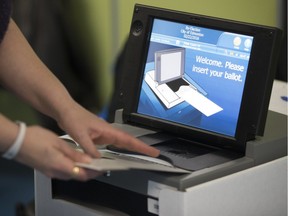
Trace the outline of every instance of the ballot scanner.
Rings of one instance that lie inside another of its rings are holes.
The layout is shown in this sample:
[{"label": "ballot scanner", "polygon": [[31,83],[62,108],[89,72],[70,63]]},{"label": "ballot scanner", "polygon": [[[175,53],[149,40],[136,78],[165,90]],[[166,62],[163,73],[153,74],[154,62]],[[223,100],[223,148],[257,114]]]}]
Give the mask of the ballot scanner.
[{"label": "ballot scanner", "polygon": [[[76,216],[128,216],[189,216],[274,215],[287,215],[287,111],[282,114],[268,110],[269,102],[280,44],[281,31],[276,28],[238,22],[140,5],[135,5],[129,37],[125,53],[124,68],[114,102],[120,106],[115,115],[115,121],[112,125],[125,131],[151,145],[161,150],[161,156],[170,159],[173,166],[190,171],[186,173],[175,173],[137,169],[105,172],[105,174],[87,182],[65,181],[50,179],[35,170],[35,186],[36,216],[62,215]],[[177,137],[177,143],[182,145],[183,140],[196,149],[195,154],[189,153],[183,155],[175,146],[167,145],[167,137]],[[159,144],[158,140],[165,139],[165,145]],[[287,107],[287,102],[281,101],[281,106]],[[277,95],[277,101],[282,99]]]},{"label": "ballot scanner", "polygon": [[[269,110],[269,112],[264,136],[253,141],[247,143],[247,149],[244,157],[212,167],[182,175],[138,170],[119,172],[112,172],[108,175],[102,176],[88,182],[66,181],[52,180],[44,176],[40,173],[36,171],[35,176],[36,212],[38,216],[59,215],[78,215],[79,211],[84,213],[80,215],[133,215],[137,216],[146,215],[193,215],[193,209],[185,213],[186,209],[189,205],[189,199],[197,200],[197,197],[188,195],[193,193],[193,188],[208,188],[216,181],[219,185],[218,197],[224,194],[228,197],[222,196],[223,202],[229,202],[234,199],[239,205],[239,209],[255,205],[261,200],[268,202],[257,210],[262,211],[273,208],[279,209],[277,211],[284,212],[287,205],[287,167],[287,116]],[[238,193],[227,195],[227,190],[234,190],[240,188],[247,193],[245,197],[240,198]],[[166,212],[169,208],[178,214],[163,214],[159,209]],[[255,200],[251,203],[246,203],[245,199],[252,196]],[[160,205],[164,198],[166,203],[173,202],[168,205]],[[219,212],[226,211],[230,206],[226,206],[227,209],[220,209]],[[267,194],[267,187],[271,187],[271,192]],[[163,197],[162,190],[169,195]],[[263,189],[262,193],[258,187],[262,185]],[[242,179],[240,183],[233,178]],[[211,204],[211,208],[215,210],[215,205]],[[226,178],[229,184],[226,188]],[[264,179],[260,176],[267,175]],[[232,203],[230,208],[234,208]],[[202,211],[207,212],[207,208]],[[244,188],[250,188],[248,191]],[[201,209],[201,205],[197,208]]]}]

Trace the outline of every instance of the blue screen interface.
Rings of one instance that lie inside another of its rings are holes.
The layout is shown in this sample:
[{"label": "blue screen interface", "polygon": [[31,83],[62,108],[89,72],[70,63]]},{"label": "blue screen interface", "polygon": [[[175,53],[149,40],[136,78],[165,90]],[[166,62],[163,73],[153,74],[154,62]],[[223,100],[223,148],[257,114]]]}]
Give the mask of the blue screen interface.
[{"label": "blue screen interface", "polygon": [[154,19],[151,33],[149,36],[150,40],[138,105],[137,113],[186,126],[232,137],[235,136],[242,98],[253,41],[252,36],[212,29],[159,19]]}]

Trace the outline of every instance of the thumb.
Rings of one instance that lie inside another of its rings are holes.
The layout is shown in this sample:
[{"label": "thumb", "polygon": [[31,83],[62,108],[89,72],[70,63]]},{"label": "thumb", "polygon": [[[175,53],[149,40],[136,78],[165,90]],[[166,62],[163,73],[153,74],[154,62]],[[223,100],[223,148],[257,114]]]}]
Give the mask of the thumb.
[{"label": "thumb", "polygon": [[91,156],[96,158],[100,158],[101,156],[101,155],[97,149],[96,146],[92,140],[88,135],[86,135],[79,138],[76,140],[79,145],[80,143],[80,145],[83,149],[85,153],[89,154]]},{"label": "thumb", "polygon": [[66,156],[72,160],[72,161],[77,162],[90,163],[92,160],[92,158],[88,155],[80,151],[78,151],[67,145],[61,145],[61,152]]}]

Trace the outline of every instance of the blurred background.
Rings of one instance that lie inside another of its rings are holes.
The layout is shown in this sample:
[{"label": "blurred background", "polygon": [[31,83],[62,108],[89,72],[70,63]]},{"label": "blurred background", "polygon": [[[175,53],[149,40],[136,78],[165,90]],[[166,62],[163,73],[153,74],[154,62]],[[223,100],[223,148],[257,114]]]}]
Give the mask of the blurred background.
[{"label": "blurred background", "polygon": [[[65,85],[75,100],[88,109],[109,121],[113,121],[113,111],[118,106],[112,103],[114,88],[121,70],[121,54],[128,35],[134,4],[138,3],[211,16],[270,26],[275,26],[284,30],[283,45],[279,61],[279,66],[276,78],[287,82],[287,0],[238,0],[234,1],[226,0],[184,0],[180,1],[168,0],[84,0],[13,0],[13,12],[12,16],[35,51],[42,60]],[[33,207],[34,189],[33,170],[11,161],[0,159],[0,213],[6,216],[23,215],[33,215],[33,210],[29,213],[26,208]],[[11,94],[0,87],[0,112],[13,120],[25,121],[28,125],[37,124],[47,127],[59,134],[63,134],[54,121],[40,114]]]}]

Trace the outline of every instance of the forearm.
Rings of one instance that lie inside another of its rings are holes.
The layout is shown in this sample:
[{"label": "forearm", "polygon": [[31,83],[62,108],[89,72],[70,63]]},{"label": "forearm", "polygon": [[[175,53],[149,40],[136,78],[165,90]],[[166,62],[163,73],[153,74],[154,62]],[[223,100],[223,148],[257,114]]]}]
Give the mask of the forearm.
[{"label": "forearm", "polygon": [[35,108],[41,112],[57,120],[64,113],[75,103],[65,88],[59,81],[41,61],[34,52],[18,28],[15,23],[11,20],[4,39],[0,45],[0,80],[3,85],[31,104]]},{"label": "forearm", "polygon": [[[100,154],[95,147],[95,144],[109,144],[128,149],[137,152],[155,157],[159,155],[160,151],[147,145],[135,138],[115,128],[92,113],[86,110],[74,101],[61,83],[44,65],[38,58],[26,41],[13,21],[11,21],[6,35],[0,46],[0,81],[8,88],[13,91],[28,102],[37,109],[55,119],[63,130],[73,137],[83,148],[85,152],[95,157],[99,157]],[[19,160],[37,166],[34,162],[39,161],[39,157],[31,159],[30,150],[42,152],[41,155],[46,155],[47,151],[38,145],[40,136],[42,143],[47,142],[46,147],[51,149],[51,145],[55,145],[60,142],[58,137],[40,128],[28,128],[26,135],[25,141],[22,147],[22,155],[19,156]],[[57,151],[61,150],[60,144],[54,147]],[[0,126],[0,143],[3,135]],[[70,166],[65,170],[70,170],[73,165],[70,160]],[[66,151],[71,151],[70,147],[62,151]],[[5,134],[10,132],[4,128]],[[15,139],[16,132],[12,135]],[[44,167],[38,169],[46,170]],[[3,121],[3,126],[7,123]],[[9,139],[5,142],[9,143]],[[34,149],[39,146],[39,149]],[[2,123],[0,118],[0,125]]]}]

